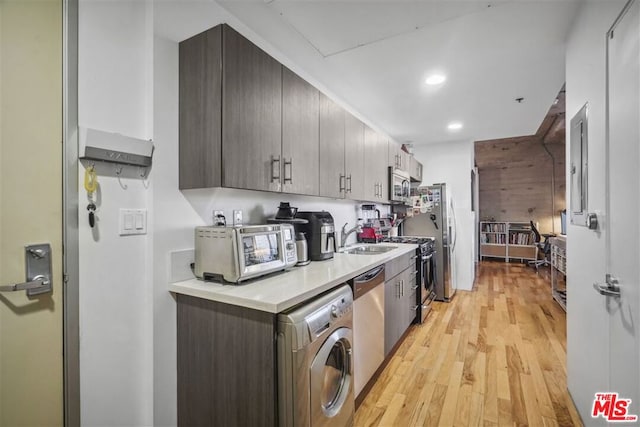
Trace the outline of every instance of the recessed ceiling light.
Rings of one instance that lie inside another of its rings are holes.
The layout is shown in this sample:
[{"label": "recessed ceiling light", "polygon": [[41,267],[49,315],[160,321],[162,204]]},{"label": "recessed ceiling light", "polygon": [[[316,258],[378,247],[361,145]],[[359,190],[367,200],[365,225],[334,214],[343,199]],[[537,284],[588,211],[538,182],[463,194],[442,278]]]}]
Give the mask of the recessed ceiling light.
[{"label": "recessed ceiling light", "polygon": [[441,74],[434,74],[428,77],[427,76],[426,83],[428,85],[438,85],[444,83],[446,80],[446,76]]},{"label": "recessed ceiling light", "polygon": [[463,125],[461,122],[452,122],[448,124],[448,129],[452,131],[454,131],[462,129]]}]

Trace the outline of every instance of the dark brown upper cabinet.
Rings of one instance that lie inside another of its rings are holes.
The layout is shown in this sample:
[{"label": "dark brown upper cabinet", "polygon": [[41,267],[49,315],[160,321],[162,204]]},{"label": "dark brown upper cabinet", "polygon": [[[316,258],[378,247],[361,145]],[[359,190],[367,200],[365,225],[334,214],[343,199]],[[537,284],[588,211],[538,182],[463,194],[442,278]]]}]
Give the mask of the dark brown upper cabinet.
[{"label": "dark brown upper cabinet", "polygon": [[364,180],[365,184],[364,199],[372,202],[383,203],[388,201],[388,182],[389,178],[387,162],[388,150],[388,140],[366,125],[364,131],[364,155],[365,163]]},{"label": "dark brown upper cabinet", "polygon": [[345,112],[345,182],[345,198],[356,200],[365,200],[365,179],[364,146],[364,124],[358,119],[349,113]]},{"label": "dark brown upper cabinet", "polygon": [[227,187],[258,190],[281,191],[281,175],[283,163],[281,154],[282,134],[282,67],[280,63],[230,27],[224,24],[222,36],[223,40],[222,82],[222,131],[223,185]]},{"label": "dark brown upper cabinet", "polygon": [[179,85],[180,189],[225,187],[372,201],[383,203],[388,201],[388,182],[387,161],[391,156],[386,139],[366,131],[363,123],[226,24],[222,24],[180,43]]},{"label": "dark brown upper cabinet", "polygon": [[345,158],[345,112],[343,108],[323,94],[320,94],[320,151],[319,156],[320,160],[319,164],[320,168],[320,195],[323,196],[337,198],[344,198],[346,193]]},{"label": "dark brown upper cabinet", "polygon": [[310,84],[287,68],[283,66],[282,71],[282,185],[282,191],[288,193],[310,195],[320,195],[319,155],[320,146],[319,139],[319,91]]},{"label": "dark brown upper cabinet", "polygon": [[221,114],[222,102],[222,75],[220,71],[222,66],[222,26],[217,26],[180,43],[179,58],[179,189],[218,187],[222,185],[221,163],[222,157],[222,143],[221,134],[222,118]]},{"label": "dark brown upper cabinet", "polygon": [[393,166],[394,168],[409,172],[409,154],[402,150],[401,146],[402,145],[392,141],[389,141],[388,150],[388,166]]},{"label": "dark brown upper cabinet", "polygon": [[414,156],[410,156],[409,161],[409,171],[411,180],[415,182],[422,182],[423,167],[421,163],[420,162],[416,160]]}]

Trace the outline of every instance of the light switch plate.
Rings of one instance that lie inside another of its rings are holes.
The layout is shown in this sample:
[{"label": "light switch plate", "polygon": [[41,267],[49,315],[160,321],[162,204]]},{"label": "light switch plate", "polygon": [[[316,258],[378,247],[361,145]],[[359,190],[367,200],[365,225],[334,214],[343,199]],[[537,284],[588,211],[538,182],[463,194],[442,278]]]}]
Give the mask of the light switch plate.
[{"label": "light switch plate", "polygon": [[147,209],[120,209],[119,214],[119,235],[123,236],[130,235],[143,235],[147,233]]}]

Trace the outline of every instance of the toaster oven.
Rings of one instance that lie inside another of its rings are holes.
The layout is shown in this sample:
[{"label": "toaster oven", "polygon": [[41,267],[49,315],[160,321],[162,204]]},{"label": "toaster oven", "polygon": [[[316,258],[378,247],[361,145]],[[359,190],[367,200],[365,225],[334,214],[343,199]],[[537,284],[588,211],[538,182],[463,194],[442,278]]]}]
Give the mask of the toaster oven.
[{"label": "toaster oven", "polygon": [[195,228],[195,273],[198,278],[205,280],[216,280],[225,282],[236,283],[292,267],[297,263],[297,257],[293,225],[288,224],[269,225],[237,226],[232,227],[204,226]]}]

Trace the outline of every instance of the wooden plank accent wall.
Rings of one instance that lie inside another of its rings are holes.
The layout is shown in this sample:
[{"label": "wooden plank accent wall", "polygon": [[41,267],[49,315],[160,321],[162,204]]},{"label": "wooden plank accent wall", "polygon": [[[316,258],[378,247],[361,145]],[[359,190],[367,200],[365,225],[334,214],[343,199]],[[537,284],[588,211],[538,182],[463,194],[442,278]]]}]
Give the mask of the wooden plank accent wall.
[{"label": "wooden plank accent wall", "polygon": [[555,158],[555,212],[552,213],[552,179],[553,161],[542,145],[542,139],[538,136],[532,136],[497,140],[475,142],[475,157],[478,168],[480,216],[481,220],[509,221],[533,221],[539,223],[540,233],[552,233],[552,220],[555,219],[555,233],[560,234],[560,211],[566,207],[565,192],[566,185],[565,172],[565,146],[564,141],[550,143],[546,145]]}]

